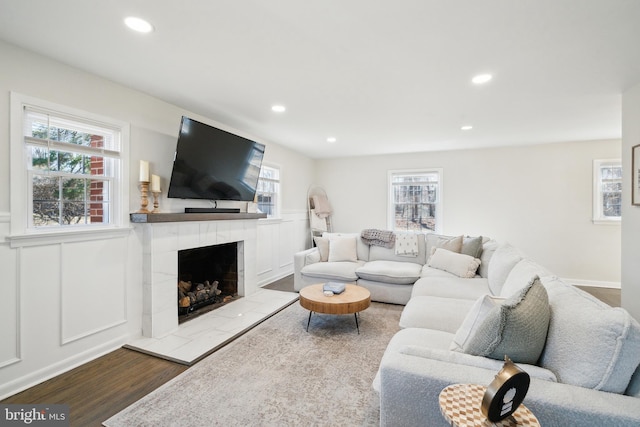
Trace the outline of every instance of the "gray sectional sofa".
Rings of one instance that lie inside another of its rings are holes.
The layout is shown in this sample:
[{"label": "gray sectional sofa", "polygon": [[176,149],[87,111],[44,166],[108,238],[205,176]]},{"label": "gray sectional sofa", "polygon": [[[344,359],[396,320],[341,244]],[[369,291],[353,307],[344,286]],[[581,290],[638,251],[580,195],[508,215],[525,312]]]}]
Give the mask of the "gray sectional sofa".
[{"label": "gray sectional sofa", "polygon": [[[330,280],[355,282],[370,289],[373,300],[406,305],[401,315],[400,330],[391,340],[381,361],[374,385],[380,396],[380,420],[382,426],[447,426],[440,412],[438,396],[443,387],[456,383],[475,383],[488,385],[502,366],[504,353],[531,375],[531,385],[524,402],[535,414],[543,426],[640,426],[640,324],[621,308],[613,308],[561,280],[510,245],[482,238],[482,252],[477,254],[480,264],[476,275],[468,278],[460,259],[468,264],[470,259],[450,253],[463,250],[460,246],[444,250],[454,238],[431,234],[424,237],[417,258],[398,257],[392,249],[368,247],[355,235],[358,259],[342,260],[343,256],[322,262],[317,248],[298,253],[295,260],[295,286],[298,290],[305,285]],[[403,271],[404,263],[421,264],[420,273],[412,283],[408,283],[413,266]],[[465,238],[464,243],[477,243],[477,239]],[[376,269],[366,269],[367,264],[374,261]]]}]

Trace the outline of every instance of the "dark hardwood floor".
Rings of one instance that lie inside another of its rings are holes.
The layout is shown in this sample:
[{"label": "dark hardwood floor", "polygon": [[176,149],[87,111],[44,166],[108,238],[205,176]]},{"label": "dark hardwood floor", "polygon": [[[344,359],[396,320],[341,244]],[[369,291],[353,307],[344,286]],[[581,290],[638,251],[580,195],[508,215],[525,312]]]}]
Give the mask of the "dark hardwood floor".
[{"label": "dark hardwood floor", "polygon": [[2,403],[39,404],[68,404],[70,409],[71,426],[101,426],[103,421],[144,396],[187,369],[187,366],[126,349],[121,348],[81,366],[3,400]]},{"label": "dark hardwood floor", "polygon": [[[187,366],[126,349],[121,348],[108,354],[1,401],[0,403],[35,404],[67,404],[70,408],[71,426],[101,426],[102,422],[186,370]],[[613,306],[620,306],[620,291],[616,289],[585,287],[583,289]],[[290,276],[264,287],[279,290],[293,290],[293,277]]]},{"label": "dark hardwood floor", "polygon": [[620,289],[604,288],[596,287],[580,286],[576,286],[579,288],[591,294],[602,301],[609,305],[613,307],[621,307],[621,293]]}]

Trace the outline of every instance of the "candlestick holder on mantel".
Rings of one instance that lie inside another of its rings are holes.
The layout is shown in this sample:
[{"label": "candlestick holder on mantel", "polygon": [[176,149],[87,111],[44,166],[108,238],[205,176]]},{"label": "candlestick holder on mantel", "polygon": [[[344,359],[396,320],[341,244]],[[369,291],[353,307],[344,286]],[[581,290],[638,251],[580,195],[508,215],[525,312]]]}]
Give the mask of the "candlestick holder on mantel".
[{"label": "candlestick holder on mantel", "polygon": [[137,213],[150,213],[152,212],[147,209],[148,203],[149,205],[148,195],[149,185],[149,181],[140,181],[141,202],[141,206]]},{"label": "candlestick holder on mantel", "polygon": [[154,208],[152,212],[153,213],[158,213],[160,212],[159,205],[159,198],[160,192],[158,192],[152,191],[154,202],[153,204]]}]

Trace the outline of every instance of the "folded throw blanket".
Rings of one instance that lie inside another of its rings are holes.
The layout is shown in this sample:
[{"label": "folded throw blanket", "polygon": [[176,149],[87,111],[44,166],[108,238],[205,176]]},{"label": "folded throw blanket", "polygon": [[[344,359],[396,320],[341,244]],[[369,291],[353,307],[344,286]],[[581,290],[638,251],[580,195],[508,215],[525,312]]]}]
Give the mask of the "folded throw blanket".
[{"label": "folded throw blanket", "polygon": [[395,241],[395,234],[393,231],[373,229],[366,229],[361,232],[361,237],[366,244],[375,246],[379,246],[384,247],[389,249],[394,247]]},{"label": "folded throw blanket", "polygon": [[329,202],[327,197],[323,195],[313,195],[312,198],[316,215],[317,215],[321,218],[325,218],[331,215],[333,210],[331,205]]},{"label": "folded throw blanket", "polygon": [[417,257],[419,252],[418,241],[418,234],[414,233],[398,233],[396,239],[395,250],[395,254],[401,256],[413,257]]}]

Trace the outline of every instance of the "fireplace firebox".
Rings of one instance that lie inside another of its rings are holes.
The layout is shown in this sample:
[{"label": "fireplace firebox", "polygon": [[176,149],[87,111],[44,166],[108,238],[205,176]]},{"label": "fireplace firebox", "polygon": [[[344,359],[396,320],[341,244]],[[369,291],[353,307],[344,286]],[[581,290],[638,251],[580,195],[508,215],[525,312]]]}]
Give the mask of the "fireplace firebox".
[{"label": "fireplace firebox", "polygon": [[200,315],[222,306],[238,298],[238,242],[188,249],[178,251],[178,319],[179,323],[192,319]]}]

